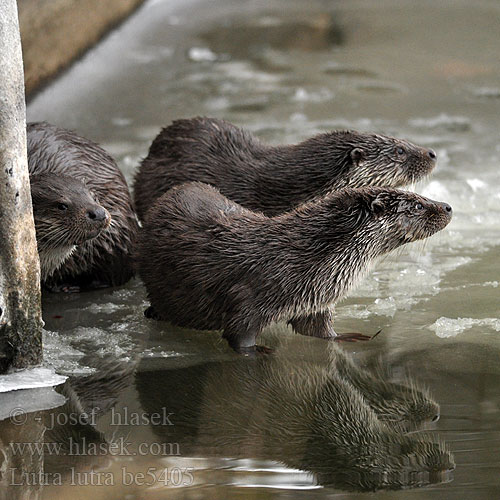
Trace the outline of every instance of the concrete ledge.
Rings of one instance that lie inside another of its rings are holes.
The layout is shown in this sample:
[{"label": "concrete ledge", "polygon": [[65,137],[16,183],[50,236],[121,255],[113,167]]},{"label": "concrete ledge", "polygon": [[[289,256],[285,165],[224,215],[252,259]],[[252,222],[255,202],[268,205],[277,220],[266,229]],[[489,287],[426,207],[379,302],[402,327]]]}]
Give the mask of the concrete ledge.
[{"label": "concrete ledge", "polygon": [[111,29],[124,19],[145,0],[19,0],[18,5],[24,64],[26,91],[27,97],[45,83],[58,72],[80,56]]}]

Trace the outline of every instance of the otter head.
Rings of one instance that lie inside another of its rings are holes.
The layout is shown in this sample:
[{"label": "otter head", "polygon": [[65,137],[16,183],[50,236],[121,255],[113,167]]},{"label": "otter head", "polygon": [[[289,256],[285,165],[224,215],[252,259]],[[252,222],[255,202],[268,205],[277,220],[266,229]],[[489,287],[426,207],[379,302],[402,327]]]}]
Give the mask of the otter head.
[{"label": "otter head", "polygon": [[435,201],[413,193],[389,188],[366,188],[352,191],[355,197],[362,198],[365,205],[366,223],[359,231],[370,233],[370,240],[375,255],[381,255],[389,252],[404,244],[427,238],[446,227],[452,218],[452,209],[449,204]]},{"label": "otter head", "polygon": [[350,187],[379,186],[398,187],[410,184],[419,180],[430,173],[436,165],[437,155],[433,150],[417,146],[405,140],[374,134],[363,134],[353,131],[335,133],[335,142],[340,141],[344,157],[344,163],[347,169],[345,185]]},{"label": "otter head", "polygon": [[33,210],[38,248],[40,258],[42,279],[45,279],[53,273],[72,252],[76,246],[99,235],[102,231],[108,227],[111,221],[108,211],[97,202],[88,187],[82,182],[69,176],[51,173],[35,174],[30,177]]}]

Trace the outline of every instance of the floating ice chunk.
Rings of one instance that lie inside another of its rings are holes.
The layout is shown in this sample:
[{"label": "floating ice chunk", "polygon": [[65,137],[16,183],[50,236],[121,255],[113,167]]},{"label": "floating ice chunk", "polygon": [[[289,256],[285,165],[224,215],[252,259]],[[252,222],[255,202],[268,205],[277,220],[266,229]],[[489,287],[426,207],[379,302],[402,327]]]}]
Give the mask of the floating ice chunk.
[{"label": "floating ice chunk", "polygon": [[55,371],[49,368],[41,367],[37,367],[0,376],[0,392],[7,392],[16,390],[46,387],[50,387],[64,383],[67,377],[55,373]]},{"label": "floating ice chunk", "polygon": [[483,286],[487,287],[488,286],[492,286],[490,287],[497,288],[499,286],[499,282],[497,281],[488,281],[483,284]]},{"label": "floating ice chunk", "polygon": [[487,187],[487,184],[483,181],[479,179],[475,178],[473,179],[467,179],[467,183],[471,188],[475,193],[478,189],[483,189]]},{"label": "floating ice chunk", "polygon": [[432,325],[428,328],[435,331],[437,336],[441,338],[446,338],[453,337],[474,326],[481,326],[491,328],[496,331],[500,331],[500,319],[494,318],[485,318],[481,319],[467,318],[458,318],[456,319],[441,317]]},{"label": "floating ice chunk", "polygon": [[29,389],[17,390],[1,394],[0,415],[0,421],[9,418],[14,425],[23,425],[28,419],[27,414],[35,411],[46,410],[58,407],[64,404],[66,400],[65,396],[56,392],[52,387],[42,387]]},{"label": "floating ice chunk", "polygon": [[123,117],[113,117],[111,121],[113,125],[120,127],[123,127],[128,126],[132,124],[132,120],[131,118]]},{"label": "floating ice chunk", "polygon": [[500,98],[500,88],[494,87],[481,87],[474,89],[474,91],[473,92],[475,96],[483,98]]},{"label": "floating ice chunk", "polygon": [[93,373],[94,369],[92,368],[80,365],[79,360],[84,356],[83,352],[72,347],[69,343],[69,339],[54,332],[43,330],[43,347],[45,363],[49,365],[59,372],[70,374],[78,374],[83,375]]},{"label": "floating ice chunk", "polygon": [[322,88],[316,91],[309,91],[301,87],[297,88],[293,97],[293,101],[298,102],[322,102],[327,101],[333,98],[333,93],[326,88]]},{"label": "floating ice chunk", "polygon": [[143,350],[143,356],[145,357],[162,358],[166,358],[183,356],[184,355],[175,351],[166,351],[161,348],[162,347],[157,346]]},{"label": "floating ice chunk", "polygon": [[124,304],[116,304],[111,302],[100,304],[94,303],[84,309],[94,314],[102,314],[100,313],[109,314],[114,312],[128,307]]},{"label": "floating ice chunk", "polygon": [[432,180],[422,191],[422,195],[429,198],[437,200],[446,199],[450,199],[450,194],[448,189],[445,184],[436,180]]},{"label": "floating ice chunk", "polygon": [[217,60],[217,55],[208,48],[200,47],[193,47],[189,49],[188,54],[189,59],[196,62],[213,62]]},{"label": "floating ice chunk", "polygon": [[297,113],[293,113],[290,117],[290,121],[302,123],[307,121],[307,117],[304,113],[300,113],[296,112]]},{"label": "floating ice chunk", "polygon": [[393,317],[397,310],[398,306],[394,297],[389,297],[387,298],[377,298],[374,303],[375,307],[371,307],[372,311],[379,315]]},{"label": "floating ice chunk", "polygon": [[279,26],[284,23],[282,21],[279,17],[269,16],[264,16],[259,19],[258,18],[257,24],[258,26],[269,27],[274,27]]}]

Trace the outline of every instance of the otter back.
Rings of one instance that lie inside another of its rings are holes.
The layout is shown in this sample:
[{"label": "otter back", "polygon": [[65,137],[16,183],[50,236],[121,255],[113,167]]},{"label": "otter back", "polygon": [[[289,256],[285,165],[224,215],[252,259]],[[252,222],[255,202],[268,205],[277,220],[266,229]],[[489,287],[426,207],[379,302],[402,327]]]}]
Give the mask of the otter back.
[{"label": "otter back", "polygon": [[134,182],[135,202],[139,217],[143,219],[152,202],[170,188],[183,182],[198,181],[210,184],[218,188],[228,198],[250,209],[263,212],[268,215],[279,214],[317,196],[346,187],[380,186],[397,187],[414,182],[431,172],[436,162],[435,151],[417,146],[407,141],[376,134],[366,134],[353,131],[337,131],[320,134],[296,145],[270,146],[262,143],[250,133],[225,121],[211,118],[194,118],[174,121],[172,125],[163,129],[153,142],[146,158],[142,161]]}]

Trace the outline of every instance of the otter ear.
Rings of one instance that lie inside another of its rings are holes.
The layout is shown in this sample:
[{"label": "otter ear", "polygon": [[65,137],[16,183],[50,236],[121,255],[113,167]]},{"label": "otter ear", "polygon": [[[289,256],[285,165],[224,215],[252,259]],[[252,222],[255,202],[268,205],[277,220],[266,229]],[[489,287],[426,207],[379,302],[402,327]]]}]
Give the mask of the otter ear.
[{"label": "otter ear", "polygon": [[355,148],[351,151],[350,155],[353,162],[353,163],[357,165],[362,159],[364,154],[362,149],[360,148]]},{"label": "otter ear", "polygon": [[386,208],[385,203],[385,202],[382,196],[378,195],[372,201],[370,206],[373,213],[377,215],[381,214],[385,209]]}]

